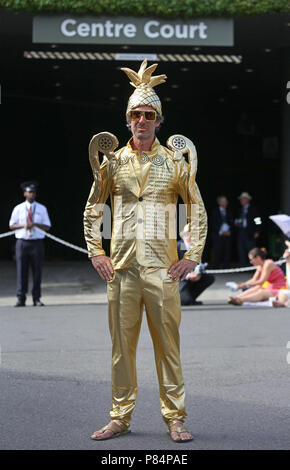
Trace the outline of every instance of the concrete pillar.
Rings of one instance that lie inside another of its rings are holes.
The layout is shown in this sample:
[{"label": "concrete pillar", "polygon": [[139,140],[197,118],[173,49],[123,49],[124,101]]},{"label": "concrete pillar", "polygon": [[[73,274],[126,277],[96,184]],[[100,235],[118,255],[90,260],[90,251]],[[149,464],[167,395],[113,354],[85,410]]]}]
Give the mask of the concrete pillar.
[{"label": "concrete pillar", "polygon": [[282,51],[282,122],[282,132],[281,136],[282,140],[282,155],[282,173],[281,177],[282,189],[282,211],[290,216],[290,48],[283,48]]}]

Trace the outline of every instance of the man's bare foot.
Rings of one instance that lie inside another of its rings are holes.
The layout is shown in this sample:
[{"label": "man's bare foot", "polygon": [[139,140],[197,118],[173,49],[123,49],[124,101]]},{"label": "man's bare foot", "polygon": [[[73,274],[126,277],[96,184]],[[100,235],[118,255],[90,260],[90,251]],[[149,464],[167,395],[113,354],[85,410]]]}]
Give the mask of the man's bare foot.
[{"label": "man's bare foot", "polygon": [[175,423],[169,427],[169,431],[171,439],[176,442],[185,441],[189,441],[193,440],[193,436],[185,429],[183,423],[181,422],[177,422]]},{"label": "man's bare foot", "polygon": [[285,304],[281,302],[277,301],[273,301],[272,306],[277,308],[280,307],[285,307]]},{"label": "man's bare foot", "polygon": [[108,426],[112,426],[114,430],[114,431],[109,429],[103,430],[103,428],[94,432],[91,437],[93,439],[109,439],[113,437],[114,435],[115,434],[122,431],[122,429],[115,421],[111,421]]}]

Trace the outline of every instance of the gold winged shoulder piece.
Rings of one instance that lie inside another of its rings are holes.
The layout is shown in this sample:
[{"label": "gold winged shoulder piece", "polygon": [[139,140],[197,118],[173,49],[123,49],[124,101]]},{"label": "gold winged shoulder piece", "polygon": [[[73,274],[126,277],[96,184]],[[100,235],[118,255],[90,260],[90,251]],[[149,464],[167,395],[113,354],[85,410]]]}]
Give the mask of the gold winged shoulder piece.
[{"label": "gold winged shoulder piece", "polygon": [[119,142],[116,136],[108,132],[102,132],[93,136],[89,144],[89,158],[93,173],[94,174],[100,170],[99,152],[103,153],[109,160],[116,158],[114,151],[118,146]]},{"label": "gold winged shoulder piece", "polygon": [[188,160],[190,167],[190,178],[195,178],[197,170],[197,154],[195,146],[191,140],[184,136],[180,134],[175,134],[168,138],[166,144],[168,148],[174,152],[173,160],[179,160],[186,154],[188,154]]}]

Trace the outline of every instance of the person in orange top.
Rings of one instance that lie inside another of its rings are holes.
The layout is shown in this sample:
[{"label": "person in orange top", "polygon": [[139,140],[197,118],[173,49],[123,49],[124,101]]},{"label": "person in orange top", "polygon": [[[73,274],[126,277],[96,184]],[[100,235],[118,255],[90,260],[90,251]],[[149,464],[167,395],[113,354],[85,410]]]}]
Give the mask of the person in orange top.
[{"label": "person in orange top", "polygon": [[274,263],[272,259],[266,259],[266,252],[259,248],[253,248],[248,254],[250,263],[258,268],[253,277],[247,281],[238,285],[239,290],[249,287],[251,287],[235,297],[229,297],[228,303],[239,306],[246,302],[257,302],[264,301],[272,297],[276,296],[280,289],[282,289],[286,287],[285,275],[281,268]]},{"label": "person in orange top", "polygon": [[286,261],[286,268],[287,288],[285,289],[281,289],[278,293],[277,298],[278,299],[273,302],[273,306],[276,307],[289,307],[290,309],[290,243],[289,241],[285,241],[286,244],[288,248],[284,251],[283,257]]}]

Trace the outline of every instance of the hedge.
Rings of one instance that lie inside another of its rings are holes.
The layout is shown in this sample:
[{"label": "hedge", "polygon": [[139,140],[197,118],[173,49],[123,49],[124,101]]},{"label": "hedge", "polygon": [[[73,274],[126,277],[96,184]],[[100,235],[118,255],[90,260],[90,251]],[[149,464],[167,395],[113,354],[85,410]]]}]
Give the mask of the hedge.
[{"label": "hedge", "polygon": [[11,10],[38,13],[46,13],[50,12],[57,13],[85,14],[104,15],[127,15],[142,16],[179,17],[188,18],[202,16],[239,16],[263,14],[268,13],[290,13],[290,4],[289,0],[0,0],[0,6]]}]

